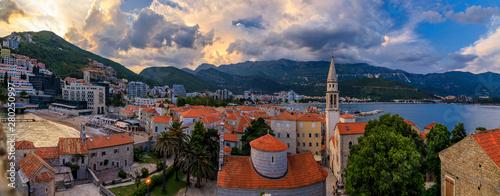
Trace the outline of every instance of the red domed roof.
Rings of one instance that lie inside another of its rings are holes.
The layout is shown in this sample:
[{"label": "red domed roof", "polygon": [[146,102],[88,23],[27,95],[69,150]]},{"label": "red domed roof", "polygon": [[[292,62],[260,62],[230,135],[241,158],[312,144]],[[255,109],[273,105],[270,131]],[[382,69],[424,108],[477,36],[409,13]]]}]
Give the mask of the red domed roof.
[{"label": "red domed roof", "polygon": [[268,134],[265,135],[250,142],[250,146],[253,148],[263,151],[283,151],[287,149],[288,147],[287,145],[270,135]]},{"label": "red domed roof", "polygon": [[223,152],[231,152],[232,150],[229,146],[225,146],[223,150],[225,151]]}]

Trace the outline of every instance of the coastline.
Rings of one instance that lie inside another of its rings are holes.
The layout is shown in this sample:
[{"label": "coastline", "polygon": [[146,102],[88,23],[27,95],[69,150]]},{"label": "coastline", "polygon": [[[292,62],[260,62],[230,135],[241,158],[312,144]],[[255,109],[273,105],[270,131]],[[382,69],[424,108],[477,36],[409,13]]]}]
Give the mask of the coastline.
[{"label": "coastline", "polygon": [[[27,114],[31,114],[55,124],[58,124],[62,126],[66,126],[73,129],[77,132],[79,133],[81,128],[81,123],[83,122],[87,122],[88,120],[87,118],[79,117],[70,117],[70,118],[59,116],[55,116],[45,113],[37,111],[38,112],[31,113],[31,112]],[[85,126],[87,137],[88,137],[107,135],[98,130],[87,126]]]}]

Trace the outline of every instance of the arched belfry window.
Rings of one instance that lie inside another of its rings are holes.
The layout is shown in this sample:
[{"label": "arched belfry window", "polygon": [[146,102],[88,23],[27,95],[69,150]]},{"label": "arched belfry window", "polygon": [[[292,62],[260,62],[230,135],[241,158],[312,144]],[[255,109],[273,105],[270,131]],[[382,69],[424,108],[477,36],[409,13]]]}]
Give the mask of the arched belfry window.
[{"label": "arched belfry window", "polygon": [[334,99],[333,102],[334,108],[337,108],[337,95],[334,95]]},{"label": "arched belfry window", "polygon": [[333,95],[330,95],[330,107],[331,107],[334,105],[333,102],[334,104],[333,99]]}]

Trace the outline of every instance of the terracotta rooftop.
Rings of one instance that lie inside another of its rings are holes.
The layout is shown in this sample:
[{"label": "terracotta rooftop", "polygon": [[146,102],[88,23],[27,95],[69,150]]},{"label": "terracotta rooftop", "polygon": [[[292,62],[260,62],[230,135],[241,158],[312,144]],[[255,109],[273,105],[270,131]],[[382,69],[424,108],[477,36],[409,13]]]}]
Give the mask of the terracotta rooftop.
[{"label": "terracotta rooftop", "polygon": [[237,120],[237,114],[232,113],[233,114],[231,114],[225,118],[227,119],[225,120]]},{"label": "terracotta rooftop", "polygon": [[408,120],[404,120],[406,123],[412,126],[415,126],[416,124]]},{"label": "terracotta rooftop", "polygon": [[213,123],[218,121],[222,121],[223,120],[213,115],[208,115],[210,116],[203,116],[205,117],[199,120],[203,123],[210,124],[208,123]]},{"label": "terracotta rooftop", "polygon": [[153,113],[157,111],[154,109],[143,109],[140,111],[144,112]]},{"label": "terracotta rooftop", "polygon": [[363,134],[365,130],[365,126],[369,123],[367,122],[358,122],[354,123],[338,123],[337,126],[341,135],[346,134]]},{"label": "terracotta rooftop", "polygon": [[87,146],[83,144],[83,142],[81,138],[59,138],[59,155],[70,154],[88,154],[88,150]]},{"label": "terracotta rooftop", "polygon": [[340,118],[349,119],[356,118],[356,117],[350,114],[347,113],[339,116]]},{"label": "terracotta rooftop", "polygon": [[253,148],[263,151],[283,151],[287,149],[289,147],[288,146],[274,137],[268,134],[265,135],[254,140],[250,142],[250,146]]},{"label": "terracotta rooftop", "polygon": [[87,143],[88,149],[94,149],[108,147],[122,145],[132,143],[134,143],[133,139],[127,134],[116,134],[112,135],[91,137],[88,138]]},{"label": "terracotta rooftop", "polygon": [[225,130],[226,129],[228,129],[230,131],[234,131],[234,127],[233,127],[230,125],[226,123],[224,123]]},{"label": "terracotta rooftop", "polygon": [[232,150],[229,146],[225,146],[223,150],[225,152],[231,152]]},{"label": "terracotta rooftop", "polygon": [[424,132],[419,132],[423,140],[426,141],[426,134],[428,133]]},{"label": "terracotta rooftop", "polygon": [[285,112],[283,112],[278,115],[271,118],[271,120],[283,120],[294,121],[298,119],[296,117],[291,115],[292,114]]},{"label": "terracotta rooftop", "polygon": [[495,164],[499,167],[500,167],[500,128],[495,129],[482,131],[478,131],[474,133],[471,133],[472,136],[481,147],[488,155]]},{"label": "terracotta rooftop", "polygon": [[35,177],[35,182],[40,183],[45,183],[49,182],[54,179],[55,179],[55,175],[53,173],[47,172],[43,172],[41,173]]},{"label": "terracotta rooftop", "polygon": [[227,156],[226,159],[225,165],[219,173],[219,177],[217,185],[221,187],[251,189],[279,189],[281,188],[286,189],[306,186],[325,180],[328,174],[314,159],[312,154],[309,152],[292,155],[288,155],[287,157],[289,169],[287,175],[283,178],[278,180],[263,178],[255,172],[248,156]]},{"label": "terracotta rooftop", "polygon": [[241,118],[236,130],[236,132],[240,133],[244,133],[244,128],[247,127],[251,126],[251,119],[250,119],[246,116],[241,116]]},{"label": "terracotta rooftop", "polygon": [[59,147],[55,146],[57,147],[40,147],[35,149],[35,154],[39,156],[40,158],[45,159],[54,159],[59,157]]},{"label": "terracotta rooftop", "polygon": [[29,152],[27,156],[22,159],[19,164],[20,167],[24,173],[28,178],[29,179],[31,179],[36,172],[37,171],[43,166],[47,167],[48,169],[53,171],[55,174],[56,170],[53,168],[41,158],[32,152]]},{"label": "terracotta rooftop", "polygon": [[307,113],[305,114],[299,115],[297,119],[297,121],[322,121],[323,119],[319,114]]},{"label": "terracotta rooftop", "polygon": [[236,133],[228,134],[230,133],[225,133],[224,136],[224,140],[226,141],[237,142],[237,135]]},{"label": "terracotta rooftop", "polygon": [[424,129],[430,129],[434,128],[436,124],[439,124],[434,122],[424,127]]},{"label": "terracotta rooftop", "polygon": [[153,116],[153,122],[165,123],[169,123],[171,119],[171,117],[167,115],[168,116]]},{"label": "terracotta rooftop", "polygon": [[23,140],[21,141],[16,141],[15,144],[15,148],[16,150],[27,149],[35,149],[35,147],[33,143],[34,142]]},{"label": "terracotta rooftop", "polygon": [[128,114],[133,113],[135,113],[131,110],[122,110],[123,112]]},{"label": "terracotta rooftop", "polygon": [[185,118],[202,118],[200,117],[205,116],[209,115],[209,112],[207,110],[203,109],[191,109],[181,113],[180,116],[184,117]]}]

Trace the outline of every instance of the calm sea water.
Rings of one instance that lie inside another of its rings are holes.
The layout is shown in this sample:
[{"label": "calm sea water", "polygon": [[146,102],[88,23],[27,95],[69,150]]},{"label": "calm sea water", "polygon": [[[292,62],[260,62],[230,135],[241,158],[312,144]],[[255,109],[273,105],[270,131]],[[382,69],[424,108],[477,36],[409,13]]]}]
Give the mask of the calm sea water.
[{"label": "calm sea water", "polygon": [[[341,104],[339,108],[343,111],[353,110],[357,109],[363,112],[372,111],[378,109],[385,111],[378,115],[362,117],[357,117],[357,122],[366,122],[372,119],[378,118],[382,115],[389,113],[393,114],[397,114],[402,117],[415,123],[422,131],[425,126],[433,122],[444,124],[451,131],[458,122],[464,123],[467,132],[469,133],[474,131],[476,127],[482,126],[488,129],[491,129],[500,127],[500,106],[474,105],[439,104],[414,104],[392,103],[360,103],[356,104]],[[281,107],[297,109],[304,112],[308,106],[313,105],[322,106],[323,110],[327,104],[322,104],[297,104],[281,105]]]}]

